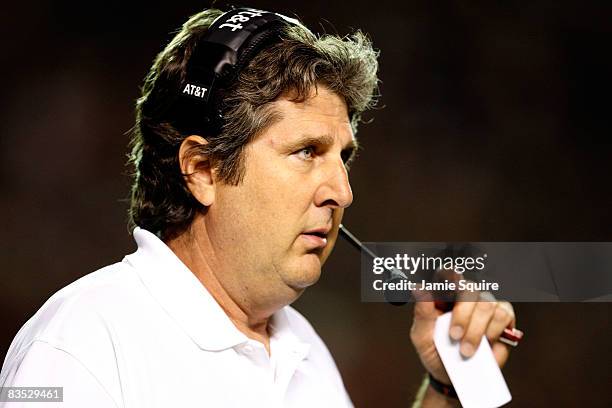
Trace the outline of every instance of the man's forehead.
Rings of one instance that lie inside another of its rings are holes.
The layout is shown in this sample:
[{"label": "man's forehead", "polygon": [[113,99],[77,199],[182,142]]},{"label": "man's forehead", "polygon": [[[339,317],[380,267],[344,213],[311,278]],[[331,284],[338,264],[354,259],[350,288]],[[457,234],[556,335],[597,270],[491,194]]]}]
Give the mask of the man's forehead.
[{"label": "man's forehead", "polygon": [[302,102],[297,102],[286,99],[280,99],[274,102],[271,108],[275,117],[274,123],[270,127],[269,136],[274,138],[277,142],[286,141],[297,138],[308,139],[324,144],[330,144],[339,143],[343,145],[356,145],[356,141],[348,115],[345,102],[339,97],[332,93],[321,98],[314,97]]},{"label": "man's forehead", "polygon": [[350,123],[348,115],[348,107],[343,97],[323,86],[318,86],[310,91],[308,95],[303,98],[299,98],[294,92],[287,92],[278,97],[272,104],[274,109],[289,115],[305,115],[303,114],[316,115],[331,116],[339,118],[343,121]]}]

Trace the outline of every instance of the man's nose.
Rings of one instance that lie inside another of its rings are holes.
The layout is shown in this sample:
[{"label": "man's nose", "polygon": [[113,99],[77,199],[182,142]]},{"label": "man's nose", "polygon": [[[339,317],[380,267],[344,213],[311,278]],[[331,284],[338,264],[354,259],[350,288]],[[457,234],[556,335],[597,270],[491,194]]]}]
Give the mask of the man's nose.
[{"label": "man's nose", "polygon": [[342,159],[339,159],[330,164],[323,169],[322,183],[320,185],[315,200],[317,206],[329,206],[335,208],[346,208],[351,205],[353,198],[352,190],[350,184],[347,170]]}]

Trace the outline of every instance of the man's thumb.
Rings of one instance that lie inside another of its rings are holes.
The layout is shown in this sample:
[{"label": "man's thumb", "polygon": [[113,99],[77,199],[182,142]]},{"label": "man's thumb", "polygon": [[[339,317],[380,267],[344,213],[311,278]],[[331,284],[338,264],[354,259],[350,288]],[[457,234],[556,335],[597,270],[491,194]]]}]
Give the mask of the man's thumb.
[{"label": "man's thumb", "polygon": [[411,331],[411,339],[417,348],[424,342],[428,341],[432,338],[436,320],[436,319],[442,313],[436,309],[433,301],[416,301],[414,308],[414,316]]}]

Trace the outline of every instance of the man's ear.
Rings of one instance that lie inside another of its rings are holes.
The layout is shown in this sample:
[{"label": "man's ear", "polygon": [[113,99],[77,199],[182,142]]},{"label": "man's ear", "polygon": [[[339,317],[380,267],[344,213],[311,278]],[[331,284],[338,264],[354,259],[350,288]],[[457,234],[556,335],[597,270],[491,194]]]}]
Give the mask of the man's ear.
[{"label": "man's ear", "polygon": [[215,186],[211,163],[208,157],[200,152],[200,148],[204,146],[208,143],[203,137],[195,135],[190,135],[184,139],[180,146],[178,156],[180,168],[185,180],[186,185],[192,194],[199,202],[205,206],[209,206],[214,202],[215,194]]}]

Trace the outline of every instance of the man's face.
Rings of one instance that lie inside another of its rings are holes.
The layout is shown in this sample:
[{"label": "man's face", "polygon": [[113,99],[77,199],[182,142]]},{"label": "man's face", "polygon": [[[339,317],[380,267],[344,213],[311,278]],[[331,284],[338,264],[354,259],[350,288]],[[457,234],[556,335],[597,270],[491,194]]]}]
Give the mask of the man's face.
[{"label": "man's face", "polygon": [[319,279],[322,265],[331,252],[338,235],[338,228],[345,208],[351,204],[353,198],[345,163],[353,153],[356,144],[350,124],[344,100],[324,87],[319,85],[317,94],[302,103],[294,103],[285,96],[274,102],[273,107],[280,115],[280,119],[255,138],[245,149],[245,177],[239,185],[217,184],[214,201],[207,213],[209,234],[219,263],[232,266],[232,272],[240,276],[250,293],[257,292],[258,296],[294,298]]}]

